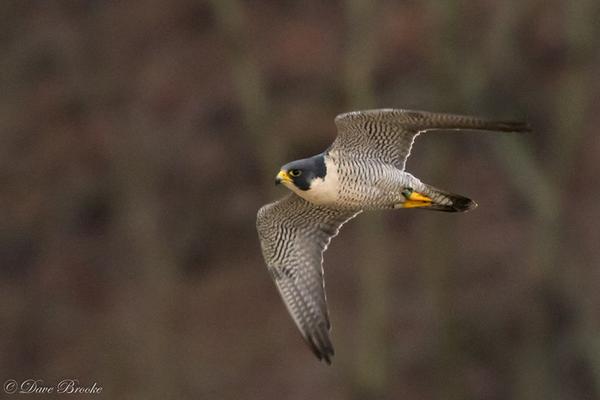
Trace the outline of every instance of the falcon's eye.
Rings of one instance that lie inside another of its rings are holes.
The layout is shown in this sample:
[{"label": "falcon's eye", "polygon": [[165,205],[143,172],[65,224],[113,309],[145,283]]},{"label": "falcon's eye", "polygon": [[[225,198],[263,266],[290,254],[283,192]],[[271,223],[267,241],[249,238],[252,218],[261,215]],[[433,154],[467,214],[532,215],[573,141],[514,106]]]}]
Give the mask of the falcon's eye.
[{"label": "falcon's eye", "polygon": [[288,172],[290,176],[295,177],[297,177],[301,175],[302,173],[302,171],[298,169],[293,169]]}]

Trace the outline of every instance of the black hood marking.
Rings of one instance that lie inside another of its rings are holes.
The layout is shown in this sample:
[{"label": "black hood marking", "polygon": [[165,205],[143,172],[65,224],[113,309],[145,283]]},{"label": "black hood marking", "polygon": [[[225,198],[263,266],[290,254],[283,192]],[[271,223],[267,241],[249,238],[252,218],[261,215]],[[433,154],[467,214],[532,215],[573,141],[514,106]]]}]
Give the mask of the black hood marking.
[{"label": "black hood marking", "polygon": [[324,179],[327,172],[325,161],[324,154],[320,154],[309,158],[294,161],[284,165],[281,169],[285,171],[289,171],[295,169],[302,171],[301,175],[296,177],[291,177],[293,184],[301,190],[305,191],[310,189],[311,182],[315,179],[318,178]]}]

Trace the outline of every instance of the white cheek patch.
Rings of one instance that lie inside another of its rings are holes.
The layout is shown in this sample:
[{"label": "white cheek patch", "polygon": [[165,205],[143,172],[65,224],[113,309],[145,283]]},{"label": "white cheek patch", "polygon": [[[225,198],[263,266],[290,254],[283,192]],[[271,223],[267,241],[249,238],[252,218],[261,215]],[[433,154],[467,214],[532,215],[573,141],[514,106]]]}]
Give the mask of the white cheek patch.
[{"label": "white cheek patch", "polygon": [[315,204],[326,205],[335,204],[338,198],[339,181],[337,171],[337,169],[334,164],[330,159],[326,158],[325,162],[327,170],[324,178],[317,178],[311,181],[311,185],[309,190],[304,191],[297,188],[293,185],[289,185],[291,189],[300,196],[309,201]]}]

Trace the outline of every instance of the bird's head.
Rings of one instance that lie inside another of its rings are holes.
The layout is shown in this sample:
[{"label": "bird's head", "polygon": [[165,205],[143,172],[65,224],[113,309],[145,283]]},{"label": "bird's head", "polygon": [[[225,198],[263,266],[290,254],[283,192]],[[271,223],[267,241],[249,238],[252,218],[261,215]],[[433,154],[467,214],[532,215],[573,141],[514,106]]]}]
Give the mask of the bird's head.
[{"label": "bird's head", "polygon": [[298,160],[285,164],[281,168],[275,179],[276,184],[283,184],[290,189],[294,190],[295,188],[303,191],[307,191],[311,189],[311,186],[316,179],[324,180],[327,170],[323,154],[305,159]]}]

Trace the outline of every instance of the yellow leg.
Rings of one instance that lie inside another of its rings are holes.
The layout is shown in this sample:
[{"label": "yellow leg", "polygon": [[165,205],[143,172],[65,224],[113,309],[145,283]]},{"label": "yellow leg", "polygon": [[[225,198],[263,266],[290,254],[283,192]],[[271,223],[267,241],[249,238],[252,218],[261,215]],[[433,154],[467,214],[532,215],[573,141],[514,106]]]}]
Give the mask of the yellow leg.
[{"label": "yellow leg", "polygon": [[413,191],[408,195],[407,199],[404,203],[400,203],[402,208],[410,208],[427,207],[432,205],[433,200],[426,196],[419,193]]}]

